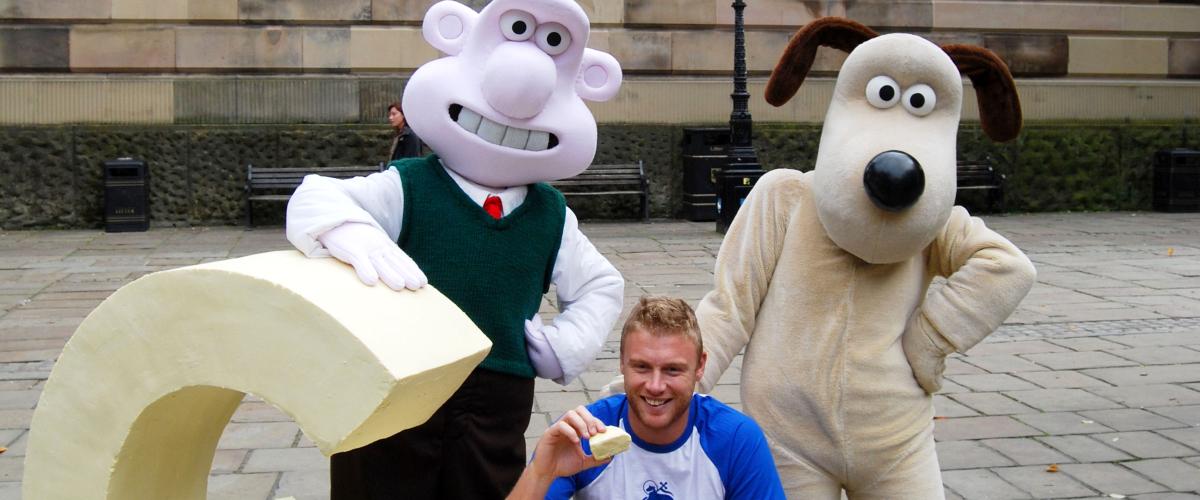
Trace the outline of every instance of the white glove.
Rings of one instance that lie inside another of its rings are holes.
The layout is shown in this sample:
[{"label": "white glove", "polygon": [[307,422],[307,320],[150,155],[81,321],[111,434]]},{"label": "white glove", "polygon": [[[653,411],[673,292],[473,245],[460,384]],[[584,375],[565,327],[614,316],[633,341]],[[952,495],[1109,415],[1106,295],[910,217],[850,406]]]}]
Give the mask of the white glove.
[{"label": "white glove", "polygon": [[551,334],[557,333],[556,327],[549,325],[543,325],[540,318],[536,317],[525,322],[525,335],[528,355],[538,377],[558,381],[561,385],[564,374],[560,363],[554,351],[547,338],[547,331]]},{"label": "white glove", "polygon": [[323,233],[317,238],[328,250],[336,258],[351,265],[363,283],[373,286],[381,279],[386,285],[395,290],[407,289],[416,290],[428,284],[427,278],[414,261],[379,229],[364,223],[348,222]]}]

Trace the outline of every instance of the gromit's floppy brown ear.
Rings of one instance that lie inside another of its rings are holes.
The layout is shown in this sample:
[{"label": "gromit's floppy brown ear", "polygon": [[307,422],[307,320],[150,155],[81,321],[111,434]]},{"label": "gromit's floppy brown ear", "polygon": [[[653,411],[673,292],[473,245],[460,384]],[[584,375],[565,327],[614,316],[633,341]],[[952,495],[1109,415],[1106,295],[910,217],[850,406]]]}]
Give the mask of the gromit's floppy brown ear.
[{"label": "gromit's floppy brown ear", "polygon": [[996,54],[984,48],[975,46],[954,44],[941,47],[954,62],[960,71],[970,78],[976,93],[982,128],[986,135],[1000,143],[1016,138],[1022,126],[1022,113],[1015,83],[1007,66]]},{"label": "gromit's floppy brown ear", "polygon": [[810,22],[799,30],[789,43],[773,71],[765,91],[766,102],[778,107],[784,104],[793,97],[811,69],[818,46],[828,46],[848,53],[863,42],[877,36],[877,33],[868,27],[848,19],[837,17],[824,17]]}]

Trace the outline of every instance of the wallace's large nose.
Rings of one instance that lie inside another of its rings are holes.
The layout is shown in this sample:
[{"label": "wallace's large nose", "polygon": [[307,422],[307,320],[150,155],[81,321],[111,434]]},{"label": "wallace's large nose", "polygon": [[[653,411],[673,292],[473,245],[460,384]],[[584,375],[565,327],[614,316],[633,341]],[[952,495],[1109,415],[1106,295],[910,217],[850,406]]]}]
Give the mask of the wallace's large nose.
[{"label": "wallace's large nose", "polygon": [[897,212],[912,206],[920,197],[923,191],[925,181],[923,171],[918,161],[906,153],[893,150],[876,155],[868,164],[864,174],[864,184],[868,195],[874,204],[884,210]]},{"label": "wallace's large nose", "polygon": [[520,119],[530,118],[540,113],[553,92],[557,81],[557,70],[552,59],[532,42],[510,42],[500,44],[494,51],[486,64],[482,84],[482,91],[489,104],[496,110],[510,117]]}]

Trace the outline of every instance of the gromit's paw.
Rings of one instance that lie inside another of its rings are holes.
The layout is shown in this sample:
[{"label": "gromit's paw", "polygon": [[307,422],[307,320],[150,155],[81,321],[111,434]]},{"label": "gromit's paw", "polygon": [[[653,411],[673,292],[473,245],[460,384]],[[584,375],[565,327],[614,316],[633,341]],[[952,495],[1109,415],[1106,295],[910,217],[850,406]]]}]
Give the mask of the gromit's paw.
[{"label": "gromit's paw", "polygon": [[901,337],[902,347],[915,379],[925,392],[932,395],[940,390],[945,364],[945,357],[954,350],[947,342],[939,343],[934,341],[930,335],[940,335],[930,327],[928,323],[920,318],[921,314],[915,314],[908,327]]}]

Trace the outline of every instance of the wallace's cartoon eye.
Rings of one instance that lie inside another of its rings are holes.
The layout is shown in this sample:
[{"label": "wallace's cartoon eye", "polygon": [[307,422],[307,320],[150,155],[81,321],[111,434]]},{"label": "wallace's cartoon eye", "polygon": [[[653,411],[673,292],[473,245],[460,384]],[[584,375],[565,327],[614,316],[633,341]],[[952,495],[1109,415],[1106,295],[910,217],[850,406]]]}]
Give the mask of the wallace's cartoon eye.
[{"label": "wallace's cartoon eye", "polygon": [[516,10],[512,10],[503,14],[500,19],[501,31],[507,39],[514,41],[524,41],[529,39],[535,33],[536,23],[532,15],[522,11]]},{"label": "wallace's cartoon eye", "polygon": [[868,83],[866,89],[866,96],[869,103],[874,106],[881,109],[886,109],[891,107],[898,103],[900,95],[899,86],[894,80],[887,76],[882,75],[872,78]]},{"label": "wallace's cartoon eye", "polygon": [[911,113],[918,116],[924,116],[930,113],[935,108],[936,102],[936,95],[932,88],[925,84],[917,84],[909,88],[904,92],[902,100],[906,109]]},{"label": "wallace's cartoon eye", "polygon": [[555,23],[548,23],[539,27],[537,31],[536,40],[539,47],[548,54],[554,56],[565,52],[571,43],[571,39],[569,31],[562,25]]}]

